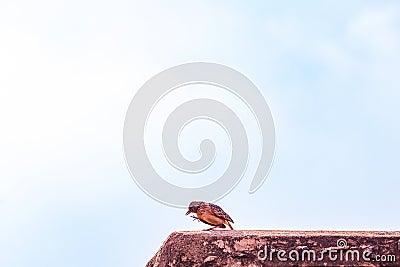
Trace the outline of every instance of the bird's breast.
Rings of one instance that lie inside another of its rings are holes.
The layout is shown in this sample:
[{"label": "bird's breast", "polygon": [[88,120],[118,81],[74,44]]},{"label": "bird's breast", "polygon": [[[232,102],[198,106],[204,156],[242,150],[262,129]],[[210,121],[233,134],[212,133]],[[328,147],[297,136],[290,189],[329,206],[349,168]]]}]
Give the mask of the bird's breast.
[{"label": "bird's breast", "polygon": [[205,221],[213,225],[219,225],[224,224],[225,220],[218,217],[209,213],[205,213],[204,212],[200,213],[197,213],[197,217],[201,220]]}]

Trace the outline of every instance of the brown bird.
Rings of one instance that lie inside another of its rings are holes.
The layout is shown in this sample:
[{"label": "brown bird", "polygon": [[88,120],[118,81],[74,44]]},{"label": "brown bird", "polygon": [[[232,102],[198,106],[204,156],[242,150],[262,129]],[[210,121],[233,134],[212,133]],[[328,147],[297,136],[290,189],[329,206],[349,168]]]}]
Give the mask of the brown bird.
[{"label": "brown bird", "polygon": [[226,228],[227,224],[233,231],[233,228],[230,223],[234,223],[230,216],[226,213],[217,205],[211,203],[207,203],[202,201],[192,201],[189,206],[186,215],[192,213],[196,213],[197,217],[192,215],[191,217],[206,224],[214,226],[208,229],[205,229],[205,231],[212,230],[216,228]]}]

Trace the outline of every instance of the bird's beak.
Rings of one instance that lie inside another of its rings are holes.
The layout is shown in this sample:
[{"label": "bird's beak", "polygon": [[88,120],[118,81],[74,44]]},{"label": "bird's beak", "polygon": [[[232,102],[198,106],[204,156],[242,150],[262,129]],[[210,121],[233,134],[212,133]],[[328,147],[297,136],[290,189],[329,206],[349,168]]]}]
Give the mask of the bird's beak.
[{"label": "bird's beak", "polygon": [[189,210],[188,210],[185,215],[187,215],[191,213]]}]

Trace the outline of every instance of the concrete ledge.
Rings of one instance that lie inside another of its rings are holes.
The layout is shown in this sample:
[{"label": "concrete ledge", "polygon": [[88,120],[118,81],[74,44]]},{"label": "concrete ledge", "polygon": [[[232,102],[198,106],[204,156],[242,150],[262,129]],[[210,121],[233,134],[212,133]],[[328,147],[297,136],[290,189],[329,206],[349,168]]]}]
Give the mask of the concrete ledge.
[{"label": "concrete ledge", "polygon": [[147,267],[182,266],[340,266],[400,266],[400,231],[391,232],[385,231],[276,231],[254,230],[250,231],[244,230],[223,230],[210,232],[200,231],[184,231],[172,233],[165,241],[154,257],[147,263]]}]

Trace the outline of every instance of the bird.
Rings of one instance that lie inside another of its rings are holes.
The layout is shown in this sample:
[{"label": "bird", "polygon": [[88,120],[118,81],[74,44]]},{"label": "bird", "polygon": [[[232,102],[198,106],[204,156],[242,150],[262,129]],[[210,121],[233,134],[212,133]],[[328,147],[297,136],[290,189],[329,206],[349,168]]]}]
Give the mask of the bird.
[{"label": "bird", "polygon": [[198,216],[190,216],[195,219],[209,225],[214,226],[203,231],[208,231],[213,230],[217,228],[226,228],[226,224],[232,230],[234,229],[230,223],[235,223],[231,218],[222,208],[215,204],[202,201],[192,201],[189,205],[186,215],[194,213]]}]

